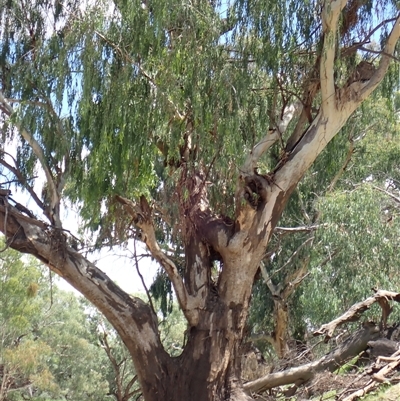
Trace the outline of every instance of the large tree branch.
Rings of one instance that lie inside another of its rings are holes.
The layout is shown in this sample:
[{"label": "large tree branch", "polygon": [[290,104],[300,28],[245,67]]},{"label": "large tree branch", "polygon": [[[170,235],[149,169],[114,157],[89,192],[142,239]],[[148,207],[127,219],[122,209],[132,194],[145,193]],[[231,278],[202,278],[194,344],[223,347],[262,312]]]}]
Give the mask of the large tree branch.
[{"label": "large tree branch", "polygon": [[388,69],[394,53],[396,45],[400,37],[400,12],[386,41],[379,64],[377,69],[371,78],[364,87],[360,90],[360,102],[370,95],[383,79]]},{"label": "large tree branch", "polygon": [[320,72],[321,92],[322,100],[321,107],[324,112],[328,112],[328,108],[332,111],[335,107],[335,93],[334,70],[334,64],[336,45],[337,26],[340,14],[346,4],[347,0],[326,0],[322,12],[322,21],[324,36],[323,50],[320,65]]},{"label": "large tree branch", "polygon": [[[240,264],[248,266],[247,273],[251,277],[256,272],[263,256],[265,247],[290,195],[304,175],[318,156],[344,125],[350,116],[360,104],[363,99],[354,100],[352,94],[336,92],[334,82],[334,62],[336,33],[339,16],[346,2],[342,1],[326,1],[322,15],[324,31],[324,48],[321,57],[320,72],[321,86],[323,90],[322,101],[324,105],[291,151],[283,155],[273,173],[263,176],[256,174],[242,176],[243,182],[239,183],[236,195],[236,218],[234,235],[230,238],[227,249],[229,254],[224,260],[224,269],[221,275],[219,284],[221,293],[230,292],[235,300],[244,295],[235,289],[242,283],[243,292],[248,290],[245,285],[248,276],[244,277],[242,273],[227,266]],[[389,38],[391,45],[386,48],[388,53],[393,50],[394,43],[398,38],[398,27],[394,28]],[[384,72],[378,77],[383,80]],[[254,166],[251,161],[246,166]],[[355,83],[349,86],[354,89]]]},{"label": "large tree branch", "polygon": [[[277,185],[273,174],[261,175],[254,169],[258,158],[253,158],[250,153],[243,167],[243,174],[240,175],[235,197],[235,209],[236,215],[232,235],[228,240],[226,249],[224,251],[224,268],[220,278],[219,285],[221,291],[237,295],[238,300],[241,295],[239,291],[235,290],[241,281],[244,291],[249,291],[244,282],[250,283],[253,279],[253,275],[258,269],[267,244],[284,206],[281,188]],[[241,277],[243,273],[231,268],[226,267],[231,264],[238,266],[238,259],[242,260],[244,264],[248,266],[246,281]],[[282,130],[286,129],[295,112],[301,109],[293,106],[290,113],[282,118]],[[261,158],[262,152],[256,155]],[[268,147],[263,147],[264,152]]]},{"label": "large tree branch", "polygon": [[320,359],[316,361],[300,366],[291,368],[280,372],[272,373],[253,381],[244,384],[244,389],[249,392],[259,393],[272,388],[292,383],[299,385],[313,378],[316,373],[327,370],[334,371],[344,363],[353,357],[357,356],[361,352],[366,349],[368,342],[376,337],[379,331],[378,327],[370,325],[363,328],[357,331],[340,346]]},{"label": "large tree branch", "polygon": [[[365,322],[363,327],[354,333],[337,348],[320,359],[316,361],[280,372],[272,373],[253,381],[249,382],[244,385],[245,390],[252,392],[259,392],[279,386],[292,383],[301,384],[313,378],[317,372],[320,372],[325,370],[334,371],[344,363],[366,349],[368,343],[379,335],[379,327],[372,322]],[[379,303],[383,309],[383,313],[387,315],[388,306],[386,305],[389,299],[400,303],[400,293],[396,293],[390,291],[378,290],[374,296],[367,299],[352,306],[348,311],[338,318],[327,324],[322,326],[314,335],[326,334],[326,340],[330,339],[336,327],[346,322],[358,320],[363,312],[369,308],[375,302]]]},{"label": "large tree branch", "polygon": [[188,321],[192,326],[196,326],[198,322],[198,309],[202,300],[200,297],[196,297],[189,295],[182,279],[175,264],[161,249],[156,239],[155,232],[152,220],[150,207],[144,197],[141,197],[140,205],[120,196],[116,196],[116,200],[124,206],[126,210],[132,218],[135,225],[142,230],[141,238],[148,248],[152,255],[164,269],[172,283],[180,306]]},{"label": "large tree branch", "polygon": [[283,116],[277,123],[275,129],[270,129],[266,135],[254,146],[248,155],[241,169],[241,173],[245,175],[248,174],[253,174],[258,162],[261,157],[285,132],[291,120],[297,115],[301,112],[302,108],[301,102],[297,102],[292,104],[284,111]]},{"label": "large tree branch", "polygon": [[[391,58],[388,56],[393,54],[400,35],[400,15],[399,15],[387,40],[379,66],[371,76],[365,77],[360,76],[360,80],[352,80],[336,93],[333,81],[333,65],[334,45],[325,37],[324,46],[324,53],[321,60],[321,86],[323,107],[310,126],[289,155],[287,162],[283,164],[275,176],[275,182],[283,191],[290,193],[301,178],[329,142],[343,126],[353,112],[371,93],[383,79],[388,69]],[[330,32],[335,38],[334,23],[344,2],[334,1],[335,7],[323,11],[324,28],[326,33]],[[335,106],[331,105],[334,100]]]},{"label": "large tree branch", "polygon": [[[5,197],[0,197],[0,230],[5,234],[8,245],[20,252],[31,254],[41,261],[85,296],[107,319],[114,326],[133,358],[144,394],[148,393],[152,387],[157,385],[157,377],[163,374],[163,367],[169,362],[169,357],[163,348],[159,337],[157,317],[153,314],[150,307],[139,298],[130,296],[119,287],[104,273],[93,264],[68,245],[67,238],[62,230],[45,224],[35,219],[23,215],[15,208],[7,203]],[[150,362],[155,373],[148,376],[146,368]]]},{"label": "large tree branch", "polygon": [[370,297],[363,301],[353,305],[352,307],[341,316],[327,324],[321,326],[321,328],[313,333],[314,336],[325,335],[325,341],[327,342],[332,337],[333,333],[337,327],[347,322],[351,322],[359,319],[360,315],[366,310],[370,308],[376,302],[380,304],[384,313],[386,313],[385,310],[385,301],[389,300],[393,300],[400,303],[400,293],[397,293],[389,291],[380,290],[375,293],[375,296]]}]

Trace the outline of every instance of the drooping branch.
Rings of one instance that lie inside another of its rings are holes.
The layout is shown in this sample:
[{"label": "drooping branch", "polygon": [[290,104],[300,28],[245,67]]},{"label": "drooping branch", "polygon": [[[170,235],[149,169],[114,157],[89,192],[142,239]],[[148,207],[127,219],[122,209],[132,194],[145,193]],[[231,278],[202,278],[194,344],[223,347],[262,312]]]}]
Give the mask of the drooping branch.
[{"label": "drooping branch", "polygon": [[135,225],[142,231],[141,238],[148,248],[152,255],[164,269],[172,283],[177,296],[178,301],[183,312],[191,325],[196,327],[198,320],[198,309],[202,300],[200,297],[194,297],[188,294],[184,283],[175,264],[161,249],[156,239],[155,232],[152,220],[151,211],[150,207],[143,195],[140,200],[140,204],[135,203],[130,200],[116,195],[116,200],[124,206],[126,210],[132,218]]},{"label": "drooping branch", "polygon": [[[48,211],[47,212],[47,216],[50,220],[57,228],[61,228],[62,226],[59,214],[60,196],[54,179],[45,157],[43,150],[37,140],[22,126],[14,121],[13,125],[17,128],[21,135],[30,146],[35,155],[39,161],[45,174],[49,190],[49,198],[50,202]],[[7,116],[9,118],[14,114],[14,110],[5,98],[2,92],[0,90],[0,105],[2,106],[2,110]]]},{"label": "drooping branch", "polygon": [[99,31],[95,31],[95,34],[101,39],[113,48],[120,56],[124,60],[136,68],[140,73],[149,83],[153,89],[161,93],[166,100],[172,107],[176,116],[174,116],[177,120],[184,121],[185,117],[184,113],[181,112],[168,94],[160,90],[156,83],[154,78],[151,77],[149,73],[144,70],[140,62],[133,60],[129,54],[125,51],[116,43],[112,41]]}]

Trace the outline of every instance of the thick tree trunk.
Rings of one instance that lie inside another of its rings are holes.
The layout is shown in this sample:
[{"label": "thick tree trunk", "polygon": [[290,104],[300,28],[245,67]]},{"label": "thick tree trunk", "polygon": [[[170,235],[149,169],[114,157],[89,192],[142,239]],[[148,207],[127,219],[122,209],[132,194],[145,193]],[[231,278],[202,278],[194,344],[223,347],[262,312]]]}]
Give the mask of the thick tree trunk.
[{"label": "thick tree trunk", "polygon": [[213,318],[216,327],[213,332],[194,327],[188,334],[188,342],[182,355],[173,362],[173,374],[169,374],[162,386],[163,395],[158,390],[153,399],[173,401],[180,400],[202,401],[243,400],[250,400],[251,398],[243,392],[240,376],[240,367],[238,362],[240,355],[239,347],[235,338],[239,336],[231,331],[218,329],[217,318]]},{"label": "thick tree trunk", "polygon": [[[187,257],[184,276],[157,243],[151,207],[143,197],[136,203],[118,196],[116,200],[125,206],[153,257],[163,268],[172,283],[180,306],[188,322],[187,343],[181,357],[171,358],[162,347],[158,330],[157,319],[151,308],[138,298],[129,296],[116,285],[99,269],[68,245],[68,237],[62,229],[58,211],[59,197],[51,172],[46,163],[39,143],[27,140],[42,163],[52,195],[49,217],[52,224],[48,225],[38,220],[25,207],[22,212],[16,203],[10,202],[8,189],[0,191],[0,230],[5,234],[8,244],[18,251],[28,253],[38,258],[79,291],[102,312],[117,331],[131,354],[146,401],[178,401],[187,400],[198,401],[246,400],[240,380],[240,352],[254,278],[264,256],[270,237],[293,190],[319,154],[343,126],[351,114],[382,80],[387,71],[390,59],[400,34],[400,16],[389,35],[377,71],[367,80],[350,82],[338,90],[334,80],[334,69],[336,34],[340,14],[346,4],[346,0],[326,1],[322,12],[323,48],[320,66],[321,102],[319,112],[304,133],[288,140],[292,144],[282,156],[274,170],[266,176],[258,175],[256,168],[260,158],[282,135],[290,120],[296,113],[296,107],[290,108],[274,130],[254,146],[240,172],[237,189],[235,219],[230,223],[209,208],[205,179],[188,170],[182,177],[180,216]],[[209,270],[214,260],[220,260],[222,267],[217,283],[212,282]],[[0,104],[10,117],[14,112],[0,92]]]},{"label": "thick tree trunk", "polygon": [[[206,310],[201,312],[198,325],[187,330],[186,336],[187,340],[182,354],[178,357],[167,361],[162,369],[163,375],[156,378],[157,384],[146,393],[146,401],[175,401],[180,400],[203,401],[218,401],[227,400],[244,401],[253,399],[243,391],[241,379],[241,347],[245,322],[245,316],[240,308],[232,308],[212,299],[207,303]],[[149,363],[141,369],[147,370],[147,375],[151,375],[153,371],[153,365]]]}]

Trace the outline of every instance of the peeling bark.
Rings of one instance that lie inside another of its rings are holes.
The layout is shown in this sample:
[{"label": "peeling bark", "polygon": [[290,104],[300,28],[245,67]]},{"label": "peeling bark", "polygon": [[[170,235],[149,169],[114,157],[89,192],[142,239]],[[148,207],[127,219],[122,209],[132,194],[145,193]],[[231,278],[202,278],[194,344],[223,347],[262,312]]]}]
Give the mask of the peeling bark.
[{"label": "peeling bark", "polygon": [[[320,82],[309,95],[314,98],[319,87],[322,100],[318,113],[304,131],[299,129],[273,170],[268,175],[257,174],[257,162],[287,128],[291,119],[297,118],[304,105],[297,103],[287,108],[273,130],[269,132],[255,145],[245,161],[237,185],[234,221],[222,218],[209,207],[206,188],[199,171],[190,175],[188,170],[182,170],[182,188],[190,189],[188,199],[181,193],[179,206],[186,257],[185,273],[181,275],[176,265],[162,250],[156,240],[152,217],[152,209],[144,196],[136,203],[119,195],[116,199],[126,208],[137,228],[141,230],[141,238],[171,280],[180,305],[188,322],[187,343],[180,357],[173,359],[164,351],[159,337],[156,317],[149,306],[139,299],[128,295],[117,286],[99,269],[71,247],[59,221],[58,208],[61,183],[56,182],[43,158],[43,152],[38,143],[31,141],[22,127],[16,127],[27,141],[41,163],[51,191],[50,218],[52,225],[48,225],[10,204],[7,193],[0,193],[0,230],[5,234],[8,245],[18,251],[31,254],[43,262],[80,292],[102,312],[118,332],[131,354],[146,401],[163,400],[167,401],[184,400],[201,401],[246,400],[240,376],[240,355],[253,282],[273,232],[292,192],[316,158],[343,126],[354,111],[382,80],[388,69],[389,63],[400,35],[400,16],[396,21],[387,41],[379,66],[364,80],[351,79],[341,88],[336,88],[334,80],[334,64],[339,16],[346,4],[345,0],[325,1],[322,13],[323,33],[323,47],[319,65]],[[371,339],[373,331],[365,329],[357,340],[327,357],[305,367],[294,368],[290,373],[291,381],[306,380],[318,369],[332,369]],[[281,372],[245,385],[247,391],[254,391],[289,382]],[[210,276],[210,266],[217,257],[223,267],[217,282],[213,283]],[[350,320],[345,315],[340,321],[321,329],[329,337],[337,325]],[[8,117],[12,114],[0,92],[0,102]],[[397,300],[398,295],[385,293],[384,297]],[[185,168],[182,162],[178,168]]]}]

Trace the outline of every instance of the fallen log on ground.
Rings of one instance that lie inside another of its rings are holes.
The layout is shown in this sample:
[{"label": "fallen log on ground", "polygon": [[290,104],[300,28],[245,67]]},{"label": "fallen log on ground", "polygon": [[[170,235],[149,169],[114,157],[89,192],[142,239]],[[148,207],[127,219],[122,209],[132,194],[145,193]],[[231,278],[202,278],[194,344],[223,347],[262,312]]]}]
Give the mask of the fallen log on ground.
[{"label": "fallen log on ground", "polygon": [[372,322],[368,322],[364,323],[362,328],[358,330],[333,351],[316,361],[305,364],[301,366],[295,367],[279,372],[272,373],[250,382],[244,384],[244,389],[249,393],[259,393],[282,385],[293,384],[300,385],[308,381],[314,377],[316,373],[324,371],[335,371],[342,365],[366,350],[369,342],[378,338],[380,329],[386,328],[387,323],[387,319],[392,310],[389,306],[389,300],[400,302],[400,293],[393,292],[374,289],[375,294],[365,300],[354,305],[341,316],[329,323],[324,325],[318,330],[314,332],[314,336],[325,335],[325,342],[328,342],[332,336],[336,328],[345,323],[357,321],[365,310],[369,309],[374,303],[378,303],[382,309],[382,317],[379,326]]},{"label": "fallen log on ground", "polygon": [[298,385],[302,384],[314,377],[316,373],[327,370],[332,372],[336,370],[342,365],[359,354],[366,349],[369,341],[376,339],[379,335],[379,329],[377,326],[370,324],[358,330],[334,350],[318,360],[298,367],[295,367],[279,372],[272,373],[253,381],[244,384],[244,389],[250,393],[257,393],[283,385],[294,383]]}]

